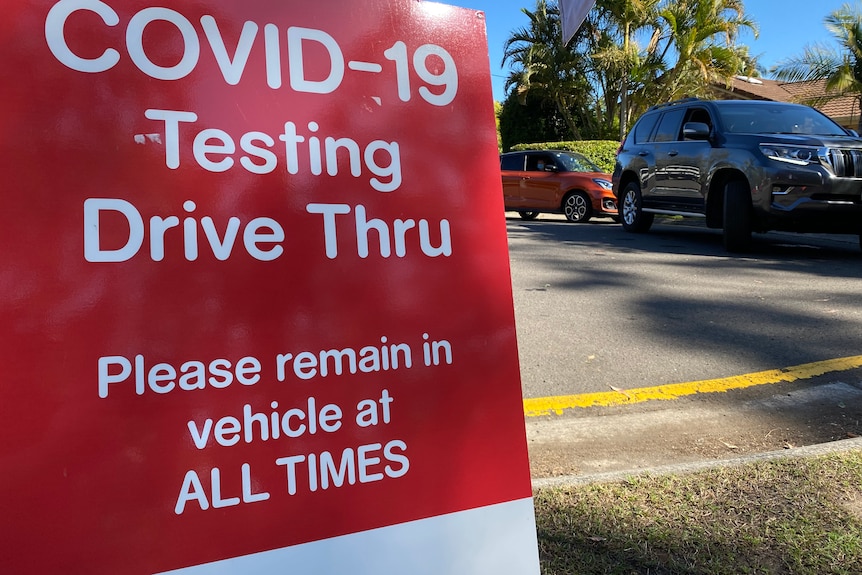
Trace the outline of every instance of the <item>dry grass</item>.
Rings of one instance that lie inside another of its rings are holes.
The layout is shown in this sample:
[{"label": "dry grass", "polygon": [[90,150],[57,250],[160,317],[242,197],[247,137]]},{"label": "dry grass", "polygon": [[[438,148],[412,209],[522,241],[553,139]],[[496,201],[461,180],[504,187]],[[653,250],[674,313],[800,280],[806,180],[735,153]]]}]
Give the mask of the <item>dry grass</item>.
[{"label": "dry grass", "polygon": [[717,575],[764,574],[822,575],[829,574],[862,575],[862,450],[820,457],[776,460],[683,475],[639,477],[620,482],[537,490],[535,496],[540,555],[543,575],[604,574],[634,575],[701,574]]}]

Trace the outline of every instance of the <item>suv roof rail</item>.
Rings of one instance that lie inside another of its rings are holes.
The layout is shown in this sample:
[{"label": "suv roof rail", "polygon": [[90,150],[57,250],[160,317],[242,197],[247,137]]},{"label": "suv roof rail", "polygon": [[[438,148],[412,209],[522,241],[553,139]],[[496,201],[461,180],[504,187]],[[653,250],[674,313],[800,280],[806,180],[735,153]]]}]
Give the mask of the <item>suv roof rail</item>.
[{"label": "suv roof rail", "polygon": [[697,101],[701,101],[701,98],[695,97],[690,97],[681,99],[661,104],[657,104],[649,107],[648,110],[649,111],[666,107]]}]

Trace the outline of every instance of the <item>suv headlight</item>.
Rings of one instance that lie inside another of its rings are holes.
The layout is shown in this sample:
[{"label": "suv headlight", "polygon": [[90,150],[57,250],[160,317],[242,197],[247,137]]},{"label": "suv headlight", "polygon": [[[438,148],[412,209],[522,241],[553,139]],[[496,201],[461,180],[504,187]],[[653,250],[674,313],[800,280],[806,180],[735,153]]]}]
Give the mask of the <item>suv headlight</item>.
[{"label": "suv headlight", "polygon": [[808,146],[792,146],[777,144],[760,144],[760,149],[763,154],[769,158],[774,160],[802,166],[814,163],[819,163],[819,148]]},{"label": "suv headlight", "polygon": [[612,188],[612,182],[606,179],[594,178],[593,181],[595,183],[603,189],[606,190],[611,190]]}]

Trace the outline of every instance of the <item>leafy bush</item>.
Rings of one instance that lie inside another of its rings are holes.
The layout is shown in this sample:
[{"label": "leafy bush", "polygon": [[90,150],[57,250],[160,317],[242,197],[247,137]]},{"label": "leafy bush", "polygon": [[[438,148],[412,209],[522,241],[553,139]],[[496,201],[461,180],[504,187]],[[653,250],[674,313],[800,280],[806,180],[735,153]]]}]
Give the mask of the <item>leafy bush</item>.
[{"label": "leafy bush", "polygon": [[619,148],[619,142],[611,140],[584,140],[580,141],[571,141],[549,142],[525,144],[518,144],[511,147],[512,151],[533,150],[546,150],[550,149],[557,150],[572,151],[580,153],[587,157],[599,166],[605,173],[612,173],[614,167],[616,150]]},{"label": "leafy bush", "polygon": [[548,102],[530,92],[526,94],[525,100],[521,101],[516,91],[512,89],[501,106],[498,115],[501,137],[501,148],[505,153],[514,149],[511,147],[521,142],[547,142],[571,139],[572,135],[565,122],[552,102]]}]

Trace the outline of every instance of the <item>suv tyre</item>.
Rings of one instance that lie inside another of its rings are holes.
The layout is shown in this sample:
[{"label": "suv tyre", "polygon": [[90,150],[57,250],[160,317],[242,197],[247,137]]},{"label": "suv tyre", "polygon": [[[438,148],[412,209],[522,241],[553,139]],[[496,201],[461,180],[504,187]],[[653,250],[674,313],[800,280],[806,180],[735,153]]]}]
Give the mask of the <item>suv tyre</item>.
[{"label": "suv tyre", "polygon": [[643,212],[641,191],[639,185],[635,182],[629,182],[624,188],[621,200],[619,206],[622,227],[628,232],[641,233],[649,230],[654,220],[654,214]]},{"label": "suv tyre", "polygon": [[746,182],[739,180],[731,180],[725,186],[724,192],[723,233],[723,241],[725,249],[730,252],[744,252],[750,248],[752,231],[752,210],[750,190]]}]

